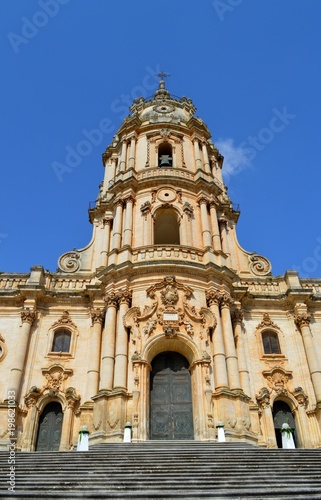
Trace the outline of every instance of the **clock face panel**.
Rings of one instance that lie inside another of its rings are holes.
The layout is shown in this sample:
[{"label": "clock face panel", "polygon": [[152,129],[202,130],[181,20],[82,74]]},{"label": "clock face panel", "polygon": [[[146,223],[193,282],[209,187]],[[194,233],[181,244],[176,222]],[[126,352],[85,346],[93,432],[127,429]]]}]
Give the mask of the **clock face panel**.
[{"label": "clock face panel", "polygon": [[174,107],[170,105],[166,104],[161,104],[163,105],[158,105],[153,108],[157,113],[166,114],[170,113],[174,111]]}]

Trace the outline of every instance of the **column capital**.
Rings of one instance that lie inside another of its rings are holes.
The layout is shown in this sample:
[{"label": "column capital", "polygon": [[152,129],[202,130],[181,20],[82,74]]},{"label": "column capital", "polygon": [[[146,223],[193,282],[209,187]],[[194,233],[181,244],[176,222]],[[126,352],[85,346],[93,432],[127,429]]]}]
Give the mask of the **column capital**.
[{"label": "column capital", "polygon": [[124,204],[124,200],[120,198],[119,198],[115,201],[114,206],[117,207],[119,206],[123,208]]},{"label": "column capital", "polygon": [[221,299],[220,304],[221,302],[221,307],[225,307],[230,308],[234,303],[234,301],[229,294],[225,293],[222,293],[221,295]]},{"label": "column capital", "polygon": [[102,309],[98,308],[92,308],[90,312],[92,321],[93,324],[98,323],[102,324],[104,319],[105,313],[106,312]]},{"label": "column capital", "polygon": [[28,323],[31,325],[35,319],[36,318],[36,314],[35,310],[31,310],[30,308],[27,308],[22,311],[21,312],[21,317],[22,323]]},{"label": "column capital", "polygon": [[202,204],[206,204],[206,206],[209,202],[209,200],[205,195],[201,195],[197,200],[198,205],[200,206]]},{"label": "column capital", "polygon": [[124,290],[119,292],[119,304],[126,304],[129,306],[131,301],[132,293],[132,292],[127,289]]},{"label": "column capital", "polygon": [[113,219],[112,217],[106,217],[108,218],[103,218],[102,220],[103,226],[109,225],[110,226],[111,226]]},{"label": "column capital", "polygon": [[123,201],[125,204],[130,203],[134,204],[135,200],[134,196],[133,195],[130,195],[126,196],[123,200]]},{"label": "column capital", "polygon": [[217,307],[220,303],[221,297],[220,291],[219,293],[217,290],[211,290],[206,292],[206,299],[209,306],[210,306],[213,304],[217,305]]},{"label": "column capital", "polygon": [[112,291],[105,294],[104,300],[105,300],[107,307],[113,307],[117,308],[118,304],[118,294]]},{"label": "column capital", "polygon": [[294,319],[295,324],[300,328],[298,329],[300,329],[305,326],[309,326],[309,325],[311,321],[311,316],[306,313],[302,314],[295,314]]},{"label": "column capital", "polygon": [[241,324],[243,320],[243,313],[241,309],[236,309],[232,311],[231,315],[232,323],[235,324]]}]

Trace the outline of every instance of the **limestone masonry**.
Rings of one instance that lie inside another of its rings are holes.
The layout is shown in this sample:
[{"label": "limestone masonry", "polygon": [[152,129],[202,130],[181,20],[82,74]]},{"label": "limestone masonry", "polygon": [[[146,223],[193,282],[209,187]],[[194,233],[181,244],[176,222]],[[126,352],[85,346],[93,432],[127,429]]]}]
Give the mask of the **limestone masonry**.
[{"label": "limestone masonry", "polygon": [[95,205],[88,211],[94,234],[86,248],[65,252],[59,259],[57,273],[46,272],[41,266],[34,266],[28,274],[0,274],[0,447],[6,450],[13,436],[8,425],[8,413],[16,400],[15,435],[18,450],[70,450],[76,445],[80,428],[87,424],[90,444],[123,441],[125,424],[132,425],[132,441],[191,439],[198,441],[216,441],[219,426],[224,425],[226,441],[245,442],[268,448],[281,447],[281,424],[288,423],[298,448],[321,447],[321,279],[300,279],[295,271],[287,271],[284,276],[273,277],[268,259],[240,247],[235,233],[240,211],[231,202],[222,179],[222,157],[212,141],[207,125],[195,114],[196,109],[191,99],[172,97],[162,80],[152,99],[135,99],[128,115],[103,155],[105,173]]}]

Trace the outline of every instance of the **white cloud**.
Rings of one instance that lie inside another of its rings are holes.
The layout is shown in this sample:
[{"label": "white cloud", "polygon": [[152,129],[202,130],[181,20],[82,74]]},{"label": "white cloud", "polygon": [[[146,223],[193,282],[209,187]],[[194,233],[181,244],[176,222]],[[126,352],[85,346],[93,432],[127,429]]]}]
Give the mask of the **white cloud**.
[{"label": "white cloud", "polygon": [[244,145],[234,146],[234,139],[229,138],[227,139],[220,139],[215,142],[215,146],[217,147],[219,151],[224,157],[223,167],[222,172],[225,178],[239,173],[243,170],[251,166],[251,160],[248,149]]}]

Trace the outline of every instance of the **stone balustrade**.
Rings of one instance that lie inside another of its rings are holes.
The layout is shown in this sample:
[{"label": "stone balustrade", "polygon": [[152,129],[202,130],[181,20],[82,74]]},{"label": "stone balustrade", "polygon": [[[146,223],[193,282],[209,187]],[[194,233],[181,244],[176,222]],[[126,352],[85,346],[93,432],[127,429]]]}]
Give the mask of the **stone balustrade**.
[{"label": "stone balustrade", "polygon": [[190,261],[189,262],[193,261],[202,262],[205,252],[194,248],[180,245],[155,245],[151,246],[146,246],[133,249],[133,262],[151,261],[182,260]]}]

